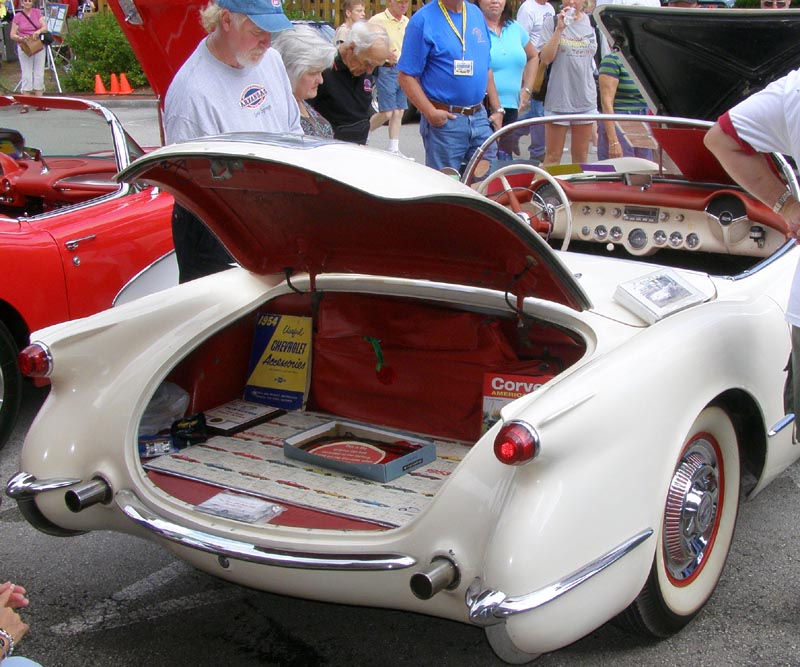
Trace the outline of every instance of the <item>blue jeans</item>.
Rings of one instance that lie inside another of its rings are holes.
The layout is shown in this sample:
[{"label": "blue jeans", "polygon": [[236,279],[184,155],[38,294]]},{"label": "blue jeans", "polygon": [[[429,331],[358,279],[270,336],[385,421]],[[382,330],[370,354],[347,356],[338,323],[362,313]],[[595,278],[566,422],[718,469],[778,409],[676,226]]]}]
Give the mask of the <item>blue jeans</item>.
[{"label": "blue jeans", "polygon": [[376,69],[376,83],[378,107],[380,112],[407,109],[407,97],[398,82],[398,71],[396,67],[391,67],[381,66]]},{"label": "blue jeans", "polygon": [[[617,127],[616,133],[617,139],[621,145],[624,157],[639,157],[653,161],[653,149],[643,148],[636,148],[632,147]],[[604,121],[598,121],[598,131],[597,154],[598,160],[604,160],[609,158],[609,142],[605,127]],[[630,115],[644,115],[648,113],[646,108],[642,110],[620,111],[614,113]]]},{"label": "blue jeans", "polygon": [[456,114],[456,119],[449,119],[442,127],[433,127],[423,115],[420,120],[420,131],[425,151],[425,165],[438,170],[450,167],[462,172],[472,155],[492,133],[486,110],[482,108],[471,116]]},{"label": "blue jeans", "polygon": [[[529,155],[531,160],[541,162],[545,154],[545,126],[543,123],[531,127],[529,131],[530,135]],[[532,98],[528,112],[518,118],[518,120],[522,120],[532,118],[538,118],[544,116],[544,110],[543,101],[533,100]]]}]

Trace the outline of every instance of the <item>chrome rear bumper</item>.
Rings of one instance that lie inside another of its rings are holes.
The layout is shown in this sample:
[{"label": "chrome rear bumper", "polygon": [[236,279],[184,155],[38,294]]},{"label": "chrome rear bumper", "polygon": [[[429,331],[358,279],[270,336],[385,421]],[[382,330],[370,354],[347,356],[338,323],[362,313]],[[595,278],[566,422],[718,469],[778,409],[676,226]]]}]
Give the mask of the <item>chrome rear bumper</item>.
[{"label": "chrome rear bumper", "polygon": [[380,554],[352,554],[314,553],[271,549],[186,528],[162,518],[144,505],[132,491],[123,489],[116,493],[115,501],[125,515],[139,525],[165,539],[183,546],[224,557],[276,567],[322,570],[355,571],[375,571],[398,570],[414,566],[417,560],[410,556],[392,553]]}]

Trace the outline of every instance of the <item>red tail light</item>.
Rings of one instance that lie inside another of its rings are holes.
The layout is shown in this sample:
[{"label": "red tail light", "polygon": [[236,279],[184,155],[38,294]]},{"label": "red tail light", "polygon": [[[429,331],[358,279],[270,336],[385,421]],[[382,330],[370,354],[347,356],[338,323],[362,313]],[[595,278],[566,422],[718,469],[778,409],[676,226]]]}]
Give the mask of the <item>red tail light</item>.
[{"label": "red tail light", "polygon": [[22,350],[18,356],[18,366],[21,373],[27,377],[48,377],[52,370],[52,357],[48,348],[43,343],[33,343]]},{"label": "red tail light", "polygon": [[511,421],[502,427],[495,439],[494,446],[494,452],[497,459],[502,463],[509,465],[520,465],[532,460],[538,455],[540,447],[539,436],[533,427],[523,421]]}]

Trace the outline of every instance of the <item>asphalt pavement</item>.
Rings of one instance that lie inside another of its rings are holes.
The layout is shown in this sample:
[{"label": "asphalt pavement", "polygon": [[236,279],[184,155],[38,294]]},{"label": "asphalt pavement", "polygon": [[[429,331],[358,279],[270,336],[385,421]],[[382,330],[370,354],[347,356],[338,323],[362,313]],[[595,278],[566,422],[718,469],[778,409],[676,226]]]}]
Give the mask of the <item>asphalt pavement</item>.
[{"label": "asphalt pavement", "polygon": [[[6,498],[0,506],[0,576],[26,585],[32,605],[21,613],[32,629],[17,651],[49,667],[123,667],[184,665],[250,667],[270,665],[295,667],[412,666],[463,667],[500,665],[477,627],[415,614],[321,603],[273,595],[229,584],[192,569],[163,549],[140,539],[104,531],[71,538],[56,538],[39,533],[25,522],[13,502]],[[575,644],[540,658],[537,667],[629,667],[677,665],[752,666],[800,666],[800,465],[794,465],[754,499],[743,503],[730,559],[712,601],[691,624],[676,636],[658,643],[626,635],[612,625],[604,626]],[[0,480],[4,483],[18,469],[20,451],[25,432],[48,391],[27,386],[20,422],[9,444],[0,451]],[[113,106],[133,136],[145,145],[159,144],[155,106],[126,103]],[[421,145],[415,124],[403,128],[402,150],[421,159]]]}]

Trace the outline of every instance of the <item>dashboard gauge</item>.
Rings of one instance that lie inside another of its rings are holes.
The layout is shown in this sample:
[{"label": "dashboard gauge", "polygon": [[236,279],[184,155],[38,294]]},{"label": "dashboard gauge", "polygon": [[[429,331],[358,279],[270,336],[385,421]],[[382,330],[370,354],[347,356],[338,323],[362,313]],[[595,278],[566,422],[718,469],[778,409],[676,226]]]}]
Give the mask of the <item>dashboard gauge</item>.
[{"label": "dashboard gauge", "polygon": [[683,241],[683,236],[681,232],[675,231],[670,234],[669,239],[669,243],[671,246],[676,248],[682,245]]},{"label": "dashboard gauge", "polygon": [[611,216],[615,218],[619,218],[622,214],[622,210],[616,207],[611,210]]},{"label": "dashboard gauge", "polygon": [[648,237],[646,232],[640,228],[634,228],[628,235],[628,244],[635,250],[641,250],[647,245]]},{"label": "dashboard gauge", "polygon": [[700,237],[695,233],[689,233],[686,238],[686,246],[691,249],[695,249],[699,247],[700,243]]},{"label": "dashboard gauge", "polygon": [[659,219],[661,222],[665,222],[669,220],[670,216],[669,212],[667,211],[661,211],[659,215]]},{"label": "dashboard gauge", "polygon": [[653,235],[653,240],[656,245],[660,246],[664,245],[667,241],[667,237],[666,233],[662,230],[657,230]]},{"label": "dashboard gauge", "polygon": [[591,207],[587,205],[584,205],[581,209],[582,214],[585,215],[589,215],[592,211]]},{"label": "dashboard gauge", "polygon": [[605,215],[606,211],[605,207],[601,206],[598,206],[595,210],[596,215],[601,216]]},{"label": "dashboard gauge", "polygon": [[554,187],[548,182],[546,182],[535,190],[536,193],[546,205],[555,208],[561,208],[563,204]]},{"label": "dashboard gauge", "polygon": [[603,225],[598,225],[594,231],[594,235],[597,240],[603,240],[607,237],[608,233],[607,228]]},{"label": "dashboard gauge", "polygon": [[610,237],[612,241],[619,241],[623,238],[623,233],[622,229],[618,226],[613,226],[610,231]]}]

